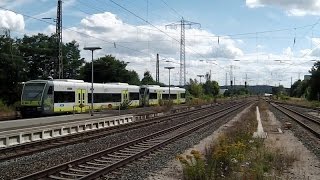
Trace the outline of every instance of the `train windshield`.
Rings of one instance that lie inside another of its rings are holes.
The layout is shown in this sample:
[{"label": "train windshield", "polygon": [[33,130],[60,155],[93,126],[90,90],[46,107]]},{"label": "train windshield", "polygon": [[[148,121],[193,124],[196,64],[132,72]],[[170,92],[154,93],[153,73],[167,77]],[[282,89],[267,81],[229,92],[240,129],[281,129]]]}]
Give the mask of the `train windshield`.
[{"label": "train windshield", "polygon": [[45,83],[26,83],[23,90],[22,99],[24,101],[40,101],[42,96],[43,91],[45,86]]}]

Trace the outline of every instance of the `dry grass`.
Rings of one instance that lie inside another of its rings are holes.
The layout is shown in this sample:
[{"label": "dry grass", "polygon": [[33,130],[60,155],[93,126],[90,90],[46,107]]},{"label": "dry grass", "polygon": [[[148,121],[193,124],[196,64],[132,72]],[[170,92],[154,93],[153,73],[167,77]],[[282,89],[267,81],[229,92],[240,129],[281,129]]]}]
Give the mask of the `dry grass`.
[{"label": "dry grass", "polygon": [[[253,132],[256,131],[257,125],[256,115],[255,111],[256,107],[252,106],[247,113],[243,114],[239,121],[235,122],[232,127],[227,128],[224,134],[220,135],[217,141],[213,142],[206,150],[206,153],[203,155],[196,151],[185,157],[181,156],[177,156],[183,167],[184,179],[193,179],[191,180],[203,179],[207,180],[212,179],[274,179],[292,164],[297,158],[297,153],[293,152],[289,153],[282,149],[275,149],[266,147],[263,139],[254,139],[252,136]],[[269,105],[262,101],[259,104],[259,108],[263,111],[267,110]]]}]

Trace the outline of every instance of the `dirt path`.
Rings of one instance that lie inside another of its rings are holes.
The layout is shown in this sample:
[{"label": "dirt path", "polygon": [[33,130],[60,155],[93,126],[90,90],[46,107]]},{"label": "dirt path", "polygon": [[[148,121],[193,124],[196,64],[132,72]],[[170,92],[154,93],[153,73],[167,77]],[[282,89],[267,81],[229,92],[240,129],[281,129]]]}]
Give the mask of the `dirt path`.
[{"label": "dirt path", "polygon": [[276,118],[272,112],[267,111],[266,115],[263,119],[262,122],[268,134],[268,137],[265,142],[268,147],[278,149],[283,149],[283,151],[295,155],[298,160],[294,162],[292,167],[285,172],[281,179],[310,180],[320,180],[320,163],[316,156],[307,149],[293,134],[290,130],[286,130],[282,129],[283,133],[279,133],[276,128],[281,128],[281,124]]}]

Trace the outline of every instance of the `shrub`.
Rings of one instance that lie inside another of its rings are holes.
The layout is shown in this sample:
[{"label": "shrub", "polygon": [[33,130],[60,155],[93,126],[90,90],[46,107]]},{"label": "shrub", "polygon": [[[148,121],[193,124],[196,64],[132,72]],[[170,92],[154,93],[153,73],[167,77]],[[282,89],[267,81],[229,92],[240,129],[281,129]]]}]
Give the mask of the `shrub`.
[{"label": "shrub", "polygon": [[0,112],[12,112],[13,110],[13,108],[12,107],[8,107],[0,98]]},{"label": "shrub", "polygon": [[[219,136],[216,142],[212,143],[206,150],[204,155],[202,155],[197,151],[192,150],[191,155],[187,155],[186,158],[179,156],[177,156],[183,168],[184,179],[190,179],[194,180],[202,179],[206,180],[213,179],[266,179],[269,174],[280,174],[297,159],[296,153],[288,153],[283,150],[276,149],[274,150],[265,146],[263,139],[255,138],[252,137],[254,131],[256,131],[257,123],[255,113],[255,106],[252,106],[250,110],[245,114],[241,118],[239,121],[235,122],[233,126],[228,128],[225,133]],[[260,101],[259,105],[260,109],[266,110],[268,106]]]},{"label": "shrub", "polygon": [[123,99],[125,100],[120,104],[120,109],[122,110],[129,109],[129,108],[131,104],[133,102],[127,99]]}]

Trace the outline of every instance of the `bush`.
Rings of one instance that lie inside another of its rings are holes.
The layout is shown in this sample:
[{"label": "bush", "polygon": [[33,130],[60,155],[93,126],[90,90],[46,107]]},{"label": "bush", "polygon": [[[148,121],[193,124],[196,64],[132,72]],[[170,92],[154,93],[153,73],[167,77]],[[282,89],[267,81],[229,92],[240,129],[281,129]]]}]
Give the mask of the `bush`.
[{"label": "bush", "polygon": [[13,108],[12,107],[8,107],[1,99],[0,101],[0,112],[12,112],[13,110]]},{"label": "bush", "polygon": [[129,108],[131,104],[133,102],[127,99],[123,99],[125,100],[120,104],[120,109],[123,110],[129,109]]}]

